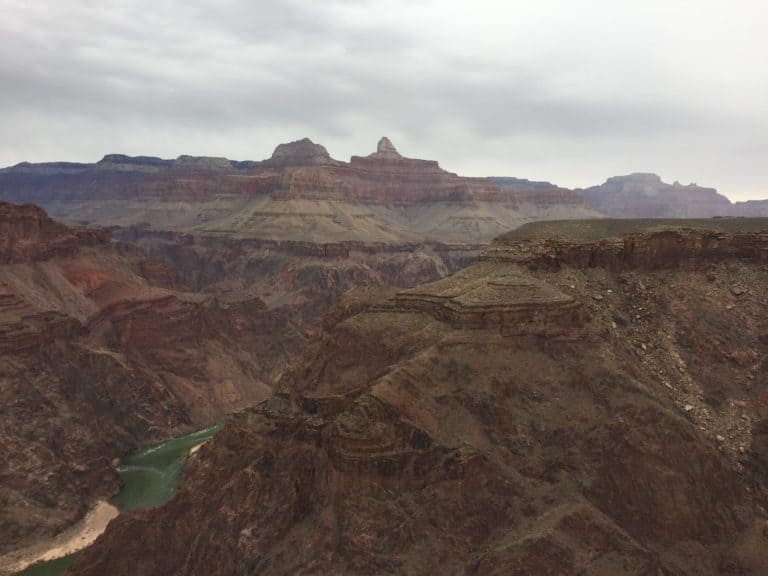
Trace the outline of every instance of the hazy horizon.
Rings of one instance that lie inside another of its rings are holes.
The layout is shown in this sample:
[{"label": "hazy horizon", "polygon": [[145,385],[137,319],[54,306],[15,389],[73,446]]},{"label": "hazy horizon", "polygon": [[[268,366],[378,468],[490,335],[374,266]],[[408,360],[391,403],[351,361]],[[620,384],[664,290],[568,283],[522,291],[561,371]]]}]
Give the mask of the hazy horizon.
[{"label": "hazy horizon", "polygon": [[763,159],[768,153],[768,75],[762,62],[768,43],[762,29],[768,8],[756,1],[721,2],[653,1],[620,4],[603,0],[570,3],[562,0],[463,3],[455,1],[378,2],[337,0],[313,6],[293,0],[164,2],[35,2],[0,0],[4,16],[0,24],[0,80],[4,88],[0,100],[0,166],[47,161],[95,162],[109,152],[174,158],[183,154],[257,160],[269,157],[277,144],[307,137],[327,147],[331,156],[343,160],[372,152],[379,137],[387,134],[404,156],[438,160],[443,168],[467,176],[509,176],[548,181],[571,188],[600,184],[611,176],[640,172],[658,173],[664,181],[713,187],[733,200],[768,197]]}]

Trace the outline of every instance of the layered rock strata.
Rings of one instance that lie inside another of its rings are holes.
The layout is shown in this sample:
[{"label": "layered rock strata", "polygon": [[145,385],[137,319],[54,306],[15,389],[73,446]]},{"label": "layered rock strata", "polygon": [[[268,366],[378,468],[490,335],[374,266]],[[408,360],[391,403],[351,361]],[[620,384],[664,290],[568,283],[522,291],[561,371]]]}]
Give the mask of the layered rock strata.
[{"label": "layered rock strata", "polygon": [[149,258],[138,248],[113,242],[107,232],[95,229],[72,228],[52,220],[37,207],[0,204],[0,455],[0,554],[50,536],[80,518],[96,500],[114,494],[120,485],[112,460],[136,447],[221,420],[224,415],[266,398],[292,356],[299,354],[306,335],[292,323],[292,314],[279,307],[268,308],[257,296],[192,293],[167,263]]},{"label": "layered rock strata", "polygon": [[506,186],[485,178],[464,178],[442,169],[436,161],[407,158],[400,154],[387,137],[380,140],[376,152],[367,156],[353,156],[348,164],[333,159],[324,147],[306,139],[277,146],[271,158],[260,162],[235,162],[224,159],[182,156],[175,160],[109,154],[95,165],[58,163],[41,165],[22,164],[0,171],[0,197],[16,201],[35,201],[58,216],[105,225],[131,226],[143,223],[154,229],[195,233],[208,232],[267,240],[294,240],[318,243],[343,241],[401,243],[427,240],[436,242],[487,243],[491,238],[526,221],[546,217],[574,217],[595,215],[576,193],[557,188]]},{"label": "layered rock strata", "polygon": [[761,217],[767,214],[765,201],[732,202],[713,188],[700,186],[696,184],[681,185],[678,181],[671,184],[664,183],[658,175],[647,173],[635,173],[630,175],[610,177],[603,185],[575,191],[589,202],[591,206],[606,216],[620,218],[703,218],[721,216]]},{"label": "layered rock strata", "polygon": [[[529,225],[496,242],[481,259],[455,277],[401,292],[359,288],[347,294],[325,321],[323,334],[306,349],[303,360],[281,380],[281,392],[257,407],[237,415],[195,458],[176,499],[161,509],[122,516],[74,565],[72,574],[216,574],[381,573],[668,575],[764,574],[768,569],[765,555],[768,392],[764,251],[768,221],[738,219],[702,222],[557,223]],[[528,320],[511,314],[538,307],[546,329],[520,329]],[[565,302],[580,313],[569,322],[549,312]],[[482,306],[494,306],[499,313],[483,315]]]}]

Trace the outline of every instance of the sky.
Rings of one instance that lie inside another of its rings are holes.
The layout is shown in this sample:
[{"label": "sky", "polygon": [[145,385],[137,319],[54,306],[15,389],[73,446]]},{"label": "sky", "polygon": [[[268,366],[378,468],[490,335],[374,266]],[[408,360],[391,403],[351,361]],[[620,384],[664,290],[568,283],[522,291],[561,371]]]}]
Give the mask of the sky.
[{"label": "sky", "polygon": [[756,0],[510,0],[504,1],[400,0],[250,0],[79,0],[0,0],[0,167],[24,161],[96,161],[108,152],[173,158],[185,154],[257,160],[269,157],[277,144],[307,137],[325,146],[339,160],[372,152],[380,136],[388,135],[404,156],[438,160],[445,169],[471,176],[504,175],[551,181],[570,188],[600,184],[612,175],[655,171],[665,180],[713,186],[734,200],[768,197],[768,33],[768,3]]}]

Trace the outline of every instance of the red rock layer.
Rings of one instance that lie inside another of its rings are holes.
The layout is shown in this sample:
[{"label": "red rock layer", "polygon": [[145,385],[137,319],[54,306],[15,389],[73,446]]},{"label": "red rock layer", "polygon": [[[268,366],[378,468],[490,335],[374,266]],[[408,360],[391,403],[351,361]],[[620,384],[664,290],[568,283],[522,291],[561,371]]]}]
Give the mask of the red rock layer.
[{"label": "red rock layer", "polygon": [[0,205],[0,364],[0,553],[55,533],[80,518],[96,498],[110,497],[120,487],[112,460],[136,447],[221,420],[226,413],[264,399],[291,356],[299,353],[304,337],[285,310],[267,310],[261,299],[246,295],[224,297],[190,293],[169,264],[147,258],[139,248],[111,242],[106,232],[72,228],[52,220],[38,207]]},{"label": "red rock layer", "polygon": [[498,202],[513,206],[522,201],[543,205],[583,204],[578,194],[558,188],[511,192],[486,178],[464,178],[442,169],[436,161],[413,159],[400,156],[393,147],[386,153],[377,152],[367,157],[353,156],[348,164],[330,158],[324,147],[305,139],[276,147],[273,157],[262,162],[230,162],[225,159],[182,157],[174,161],[152,158],[109,155],[95,165],[24,164],[0,172],[0,193],[6,198],[17,201],[23,198],[45,205],[60,202],[80,202],[85,200],[136,199],[201,202],[224,196],[250,196],[274,193],[281,198],[342,199],[369,203],[398,204],[468,201]]}]

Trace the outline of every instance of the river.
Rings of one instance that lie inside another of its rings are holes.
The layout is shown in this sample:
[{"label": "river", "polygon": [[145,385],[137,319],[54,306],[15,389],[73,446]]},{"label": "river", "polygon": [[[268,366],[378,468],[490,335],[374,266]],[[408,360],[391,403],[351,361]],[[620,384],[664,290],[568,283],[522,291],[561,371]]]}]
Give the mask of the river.
[{"label": "river", "polygon": [[[121,512],[131,510],[161,506],[173,497],[181,480],[183,467],[191,449],[210,439],[223,426],[219,424],[141,450],[123,459],[118,467],[123,483],[121,491],[111,501]],[[60,576],[76,558],[76,553],[58,559],[33,565],[18,573],[14,576]]]}]

